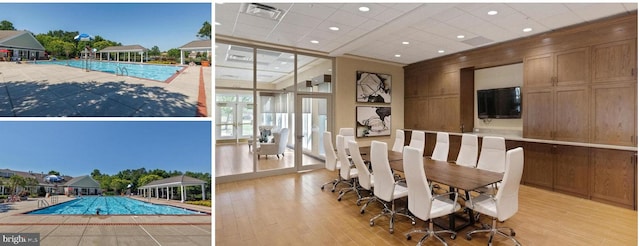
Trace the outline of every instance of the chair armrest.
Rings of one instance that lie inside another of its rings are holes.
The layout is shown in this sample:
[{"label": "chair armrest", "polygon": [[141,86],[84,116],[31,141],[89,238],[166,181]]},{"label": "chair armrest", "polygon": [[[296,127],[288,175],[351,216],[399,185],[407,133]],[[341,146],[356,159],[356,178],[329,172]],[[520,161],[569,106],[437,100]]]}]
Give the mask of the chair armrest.
[{"label": "chair armrest", "polygon": [[[455,194],[454,199],[452,200],[455,204],[457,202],[459,194],[458,192],[446,192],[448,193],[439,194],[432,197],[431,200],[432,201],[440,197],[447,195]],[[455,206],[453,206],[452,211],[453,212],[455,212]]]}]

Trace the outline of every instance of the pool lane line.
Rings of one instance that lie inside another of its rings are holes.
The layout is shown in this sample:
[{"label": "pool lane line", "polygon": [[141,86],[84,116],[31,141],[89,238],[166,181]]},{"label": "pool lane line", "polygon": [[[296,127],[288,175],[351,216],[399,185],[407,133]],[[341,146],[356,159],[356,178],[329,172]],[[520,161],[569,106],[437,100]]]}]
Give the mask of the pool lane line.
[{"label": "pool lane line", "polygon": [[203,72],[203,68],[201,67],[200,66],[199,87],[198,94],[197,109],[196,116],[199,117],[207,117],[207,113],[206,96],[204,80]]},{"label": "pool lane line", "polygon": [[[161,244],[146,230],[142,225],[138,225],[144,232],[156,242],[156,244],[161,246]],[[132,219],[137,222],[136,217],[137,216],[131,216]]]}]

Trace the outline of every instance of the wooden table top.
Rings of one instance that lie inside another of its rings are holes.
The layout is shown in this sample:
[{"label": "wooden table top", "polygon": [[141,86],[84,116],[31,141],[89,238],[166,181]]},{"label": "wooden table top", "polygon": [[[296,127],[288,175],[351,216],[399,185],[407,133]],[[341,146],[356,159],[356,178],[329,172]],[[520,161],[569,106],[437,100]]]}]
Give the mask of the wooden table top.
[{"label": "wooden table top", "polygon": [[[498,173],[475,168],[457,165],[456,164],[443,161],[437,161],[433,160],[429,157],[424,157],[423,160],[425,168],[425,173],[428,180],[454,187],[460,189],[469,191],[501,181],[503,177],[503,173]],[[398,152],[388,151],[388,156],[391,168],[394,170],[402,172],[404,171],[403,164],[403,154]],[[363,160],[370,161],[370,147],[359,147]]]}]

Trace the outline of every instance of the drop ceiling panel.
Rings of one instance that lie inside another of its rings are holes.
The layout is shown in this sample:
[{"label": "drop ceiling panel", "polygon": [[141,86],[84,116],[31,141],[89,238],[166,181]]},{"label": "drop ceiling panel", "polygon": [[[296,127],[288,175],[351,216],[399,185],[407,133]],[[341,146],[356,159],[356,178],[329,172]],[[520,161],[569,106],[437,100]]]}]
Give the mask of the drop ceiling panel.
[{"label": "drop ceiling panel", "polygon": [[392,21],[394,19],[404,14],[404,11],[397,10],[392,8],[388,8],[381,13],[373,17],[373,19],[384,22]]},{"label": "drop ceiling panel", "polygon": [[334,14],[329,17],[329,19],[338,23],[342,23],[347,24],[351,26],[358,26],[362,24],[362,23],[368,19],[364,18],[354,15],[348,12],[340,10],[337,10]]},{"label": "drop ceiling panel", "polygon": [[526,13],[529,17],[537,19],[545,18],[550,16],[565,15],[574,15],[566,6],[562,4],[544,3],[519,3],[517,4],[507,4],[512,8],[522,13]]},{"label": "drop ceiling panel", "polygon": [[[383,5],[372,3],[346,3],[345,5],[344,3],[340,9],[341,10],[351,14],[365,18],[371,18],[382,13],[382,12],[388,8]],[[359,11],[359,8],[363,6],[367,6],[370,10],[367,12],[363,12]]]},{"label": "drop ceiling panel", "polygon": [[615,13],[626,12],[626,8],[625,10],[621,3],[585,3],[581,4],[578,3],[574,4],[567,4],[567,6],[579,16],[587,21],[601,18],[615,14]]},{"label": "drop ceiling panel", "polygon": [[[275,27],[278,22],[277,21],[251,15],[240,13],[238,16],[237,20],[237,24],[241,24],[249,26],[251,26],[263,29],[267,29],[270,31]],[[238,28],[237,26],[236,29]]]},{"label": "drop ceiling panel", "polygon": [[286,14],[286,15],[281,22],[281,23],[285,23],[294,24],[299,26],[303,26],[309,28],[314,28],[324,21],[322,19],[307,15],[294,12],[290,12]]}]

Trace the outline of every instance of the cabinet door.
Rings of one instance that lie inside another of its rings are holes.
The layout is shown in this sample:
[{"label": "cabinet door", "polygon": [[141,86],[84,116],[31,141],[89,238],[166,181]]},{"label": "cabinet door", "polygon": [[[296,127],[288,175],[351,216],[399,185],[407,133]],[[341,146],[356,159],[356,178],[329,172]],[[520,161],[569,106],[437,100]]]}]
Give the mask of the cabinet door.
[{"label": "cabinet door", "polygon": [[592,49],[592,82],[604,82],[635,80],[636,56],[636,39],[631,39],[594,46]]},{"label": "cabinet door", "polygon": [[567,146],[558,145],[556,149],[556,157],[554,186],[554,190],[589,199],[589,148],[585,147]]},{"label": "cabinet door", "polygon": [[591,194],[592,200],[600,201],[615,204],[634,209],[636,205],[636,177],[635,152],[627,151],[604,149],[591,149],[592,182],[591,187]]},{"label": "cabinet door", "polygon": [[553,136],[555,140],[578,142],[589,142],[589,92],[588,86],[579,86],[569,87],[557,86],[555,89],[555,130]]},{"label": "cabinet door", "polygon": [[545,189],[552,190],[553,188],[555,150],[554,145],[549,144],[531,143],[525,143],[525,164],[523,177],[525,184]]},{"label": "cabinet door", "polygon": [[554,126],[554,97],[552,88],[545,89],[538,89],[540,90],[527,89],[523,98],[523,133],[525,138],[544,139],[551,139],[553,138],[552,134]]},{"label": "cabinet door", "polygon": [[427,108],[427,100],[424,98],[406,98],[405,101],[404,114],[405,124],[404,122],[405,128],[416,129],[428,129],[427,120],[429,115],[422,112]]},{"label": "cabinet door", "polygon": [[445,116],[447,109],[444,98],[440,97],[428,97],[427,110],[429,116],[427,120],[427,129],[435,131],[445,131]]},{"label": "cabinet door", "polygon": [[553,61],[553,57],[549,54],[550,55],[545,55],[525,58],[524,63],[524,85],[526,88],[539,87],[546,87],[552,85]]},{"label": "cabinet door", "polygon": [[637,83],[612,83],[592,86],[592,96],[591,98],[593,103],[591,116],[592,120],[592,139],[591,143],[631,146],[635,146],[636,138],[636,99]]},{"label": "cabinet door", "polygon": [[443,131],[450,132],[461,132],[460,123],[460,100],[458,96],[446,96],[443,98],[444,104],[444,115],[442,124],[443,128]]},{"label": "cabinet door", "polygon": [[588,48],[582,48],[580,49],[557,53],[555,55],[555,64],[554,69],[556,85],[558,86],[587,84],[589,80],[589,57]]}]

